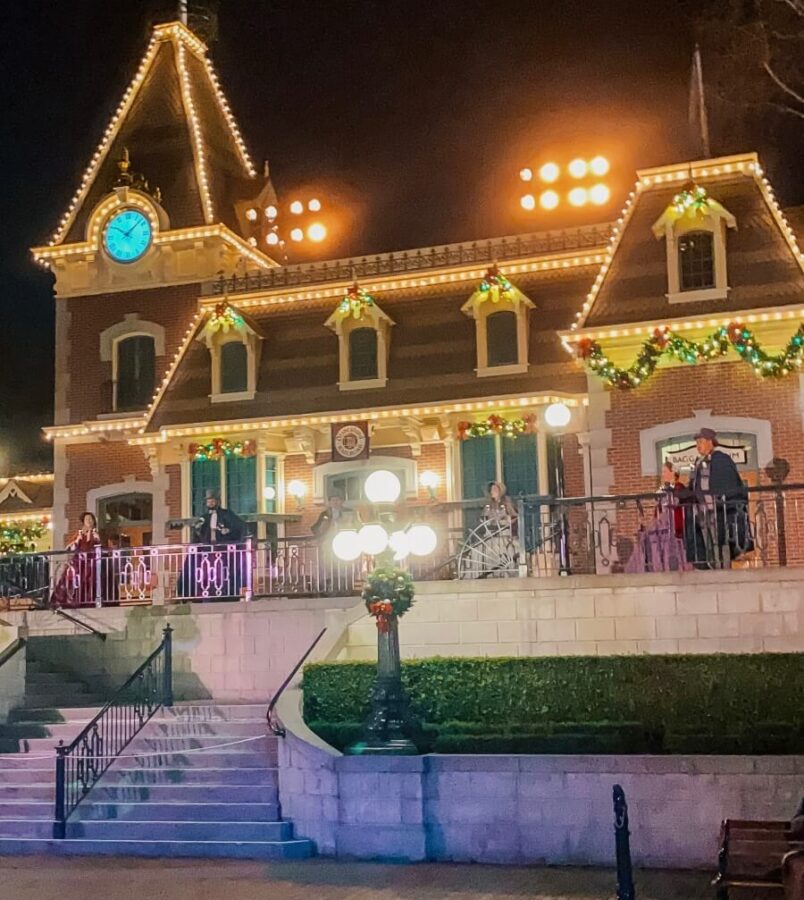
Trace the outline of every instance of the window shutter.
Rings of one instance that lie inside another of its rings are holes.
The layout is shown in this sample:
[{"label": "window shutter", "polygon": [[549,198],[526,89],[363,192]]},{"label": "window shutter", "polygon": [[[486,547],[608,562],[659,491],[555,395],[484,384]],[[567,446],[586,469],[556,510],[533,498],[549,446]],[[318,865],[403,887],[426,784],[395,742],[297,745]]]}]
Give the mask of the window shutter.
[{"label": "window shutter", "polygon": [[193,460],[191,466],[191,481],[192,515],[197,517],[203,515],[205,511],[205,492],[209,489],[219,492],[221,485],[221,472],[220,461],[216,459],[203,459],[201,460]]},{"label": "window shutter", "polygon": [[221,372],[221,393],[227,393],[248,391],[248,353],[246,345],[236,340],[222,345],[220,358]]},{"label": "window shutter", "polygon": [[[265,455],[264,484],[265,488],[272,487],[276,492],[278,497],[277,472],[277,457],[269,455]],[[265,504],[265,510],[269,513],[275,513],[277,510],[277,499],[272,500],[266,499]]]},{"label": "window shutter", "polygon": [[155,354],[154,339],[146,335],[137,335],[120,341],[117,346],[117,410],[143,409],[148,406],[153,396],[155,376]]},{"label": "window shutter", "polygon": [[378,378],[377,341],[377,332],[371,328],[359,328],[349,332],[349,377],[350,381]]},{"label": "window shutter", "polygon": [[257,457],[236,457],[232,456],[225,459],[226,474],[226,506],[238,515],[246,515],[258,513],[257,503],[256,466]]},{"label": "window shutter", "polygon": [[501,311],[490,315],[486,318],[487,346],[488,367],[510,365],[518,363],[517,319],[515,313],[510,311]]}]

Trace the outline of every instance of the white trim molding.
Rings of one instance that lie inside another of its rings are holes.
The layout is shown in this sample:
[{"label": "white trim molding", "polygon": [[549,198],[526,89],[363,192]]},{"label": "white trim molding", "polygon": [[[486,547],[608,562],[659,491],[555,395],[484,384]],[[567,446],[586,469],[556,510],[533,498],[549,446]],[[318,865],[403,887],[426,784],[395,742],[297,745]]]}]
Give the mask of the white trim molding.
[{"label": "white trim molding", "polygon": [[713,415],[710,410],[693,410],[693,417],[665,423],[639,431],[640,443],[641,471],[642,476],[658,476],[656,444],[662,440],[695,433],[702,427],[712,428],[717,432],[733,432],[750,434],[756,437],[757,447],[757,466],[761,469],[768,465],[773,458],[773,448],[771,424],[768,420],[746,417]]},{"label": "white trim molding", "polygon": [[[338,386],[340,391],[350,391],[383,388],[387,386],[391,327],[396,323],[376,303],[364,309],[358,320],[351,315],[342,315],[337,307],[324,324],[337,334],[339,344],[339,375]],[[350,337],[353,332],[362,328],[374,329],[377,336],[377,374],[376,378],[352,380],[350,376]]]},{"label": "white trim molding", "polygon": [[165,355],[165,328],[157,323],[140,319],[139,313],[130,313],[125,315],[123,321],[113,324],[100,333],[100,361],[105,362],[112,362],[116,367],[116,345],[125,338],[141,335],[153,337],[155,354],[157,357]]},{"label": "white trim molding", "polygon": [[[520,294],[520,299],[516,301],[501,299],[496,303],[486,301],[478,304],[471,298],[464,304],[461,311],[475,320],[476,330],[476,377],[492,377],[527,373],[529,366],[528,353],[529,311],[536,307],[527,296]],[[513,364],[490,366],[488,362],[488,344],[487,321],[489,316],[503,312],[512,312],[516,317],[517,340],[517,362]]]}]

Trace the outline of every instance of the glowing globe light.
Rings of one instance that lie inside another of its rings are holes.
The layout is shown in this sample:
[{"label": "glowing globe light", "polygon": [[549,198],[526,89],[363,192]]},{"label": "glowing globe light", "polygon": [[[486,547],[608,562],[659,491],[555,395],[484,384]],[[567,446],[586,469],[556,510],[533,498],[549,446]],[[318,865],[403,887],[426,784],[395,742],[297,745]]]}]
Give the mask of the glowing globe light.
[{"label": "glowing globe light", "polygon": [[304,207],[301,201],[296,200],[292,202],[289,207],[291,214],[300,214],[304,211]]},{"label": "glowing globe light", "polygon": [[308,203],[308,210],[312,212],[317,212],[321,210],[321,202],[316,198],[312,198]]},{"label": "glowing globe light", "polygon": [[304,231],[300,228],[295,228],[290,232],[290,236],[293,241],[298,242],[302,241],[304,238]]},{"label": "glowing globe light", "polygon": [[540,195],[539,202],[542,208],[548,210],[555,209],[559,203],[559,196],[555,190],[547,190]]},{"label": "glowing globe light", "polygon": [[586,204],[588,200],[588,192],[585,188],[577,187],[571,190],[568,195],[568,200],[570,204],[576,207],[580,207]]},{"label": "glowing globe light", "polygon": [[589,198],[594,205],[604,205],[610,198],[610,190],[606,184],[595,184],[589,191]]},{"label": "glowing globe light", "polygon": [[333,552],[337,558],[345,562],[350,562],[356,560],[361,554],[361,542],[358,533],[353,530],[345,530],[337,533],[333,539],[332,544],[332,548]]},{"label": "glowing globe light", "polygon": [[266,500],[271,501],[275,500],[276,496],[276,489],[272,486],[266,486],[263,490],[263,495]]},{"label": "glowing globe light", "polygon": [[368,476],[364,485],[365,495],[371,503],[395,503],[399,497],[401,492],[401,484],[397,475],[387,470],[377,470]]},{"label": "glowing globe light", "polygon": [[257,217],[257,209],[251,208],[246,211],[246,218],[250,221],[256,221]]},{"label": "glowing globe light", "polygon": [[421,486],[431,490],[437,488],[440,482],[440,479],[437,473],[428,470],[421,473],[419,477],[419,482]]},{"label": "glowing globe light", "polygon": [[300,499],[304,497],[306,493],[306,485],[300,480],[295,479],[290,481],[287,487],[287,491],[289,495],[297,499]]},{"label": "glowing globe light", "polygon": [[522,208],[529,211],[534,209],[536,204],[535,197],[531,194],[526,194],[521,197],[520,202]]},{"label": "glowing globe light", "polygon": [[265,210],[265,216],[270,219],[275,219],[278,214],[278,208],[274,205],[269,205]]},{"label": "glowing globe light", "polygon": [[591,173],[597,176],[605,175],[609,171],[610,165],[607,158],[599,155],[595,157],[590,161],[589,166]]},{"label": "glowing globe light", "polygon": [[266,242],[270,245],[276,245],[279,243],[279,239],[278,235],[274,232],[270,232],[266,237]]},{"label": "glowing globe light", "polygon": [[357,535],[360,547],[363,553],[368,555],[375,556],[383,552],[387,547],[389,542],[389,538],[388,534],[383,526],[376,524],[368,524],[361,527]]},{"label": "glowing globe light", "polygon": [[405,530],[399,530],[391,533],[388,543],[390,547],[394,552],[394,559],[400,561],[406,558],[410,553],[410,544],[408,534]]},{"label": "glowing globe light", "polygon": [[571,411],[567,405],[561,402],[556,402],[547,407],[544,414],[545,423],[552,428],[562,428],[568,425],[571,419]]},{"label": "glowing globe light", "polygon": [[524,182],[528,182],[532,181],[533,177],[533,173],[532,169],[526,167],[520,170],[520,179]]},{"label": "glowing globe light", "polygon": [[310,240],[314,242],[321,242],[326,238],[327,230],[323,224],[319,223],[312,223],[307,230],[307,235]]},{"label": "glowing globe light", "polygon": [[552,183],[558,179],[560,172],[559,166],[554,162],[546,162],[539,170],[539,176],[542,181],[546,183]]},{"label": "glowing globe light", "polygon": [[415,524],[407,532],[408,543],[409,542],[410,553],[416,556],[426,556],[432,553],[436,549],[437,543],[437,536],[434,530],[430,526],[422,524]]},{"label": "glowing globe light", "polygon": [[588,165],[586,161],[577,157],[569,163],[568,170],[571,176],[575,178],[583,178],[587,173],[588,169]]}]

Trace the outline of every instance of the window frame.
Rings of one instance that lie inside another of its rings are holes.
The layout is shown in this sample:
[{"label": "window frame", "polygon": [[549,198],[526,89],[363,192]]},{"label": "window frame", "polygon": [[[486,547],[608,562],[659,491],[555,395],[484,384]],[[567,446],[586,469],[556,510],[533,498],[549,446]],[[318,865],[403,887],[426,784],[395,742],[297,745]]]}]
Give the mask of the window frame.
[{"label": "window frame", "polygon": [[[677,239],[677,258],[679,285],[679,291],[686,292],[704,290],[716,287],[715,242],[713,233],[705,228],[682,233]],[[689,286],[685,286],[685,274],[695,276],[695,272],[685,272],[685,261],[689,262],[691,254],[695,253],[702,259],[708,258],[708,267],[709,277],[706,284],[694,284]],[[689,248],[692,252],[689,256],[685,253],[683,246],[687,241],[705,238],[708,244],[704,255],[694,245]]]},{"label": "window frame", "polygon": [[[375,304],[365,310],[358,320],[350,316],[340,316],[337,309],[324,324],[336,333],[339,343],[339,376],[338,387],[340,391],[367,390],[387,387],[388,378],[388,363],[390,344],[390,329],[396,323]],[[350,349],[350,337],[352,332],[364,328],[373,329],[377,335],[377,374],[375,378],[351,380]]]},{"label": "window frame", "polygon": [[[493,377],[527,373],[530,367],[529,358],[529,346],[530,310],[535,307],[528,297],[523,295],[519,302],[502,299],[497,303],[487,300],[479,304],[473,304],[471,298],[462,308],[463,313],[475,319],[476,333],[476,377]],[[490,365],[488,354],[488,335],[487,322],[489,317],[500,312],[512,312],[516,315],[517,335],[517,361],[511,364],[501,365]]]},{"label": "window frame", "polygon": [[[140,413],[150,406],[156,386],[156,361],[158,354],[157,339],[152,333],[144,331],[123,333],[112,340],[112,386],[113,390],[112,405],[114,413],[121,412],[128,414]],[[152,383],[149,393],[150,395],[143,406],[135,406],[124,409],[120,408],[120,349],[122,344],[136,338],[147,338],[151,340],[153,348],[153,374]]]},{"label": "window frame", "polygon": [[[519,330],[515,311],[507,309],[495,309],[486,316],[486,350],[487,364],[489,368],[500,368],[519,364],[518,334]],[[501,362],[492,362],[492,343],[491,338],[492,334],[489,324],[492,320],[502,321],[503,316],[506,322],[513,321],[514,353],[514,359]]]},{"label": "window frame", "polygon": [[[352,382],[375,380],[379,378],[379,335],[375,328],[368,326],[352,328],[347,335],[348,345],[349,381]],[[373,373],[365,376],[356,376],[354,373],[354,352],[353,341],[355,336],[360,334],[369,334],[373,335]]]},{"label": "window frame", "polygon": [[[220,393],[229,395],[242,393],[248,391],[249,371],[249,358],[247,345],[241,341],[226,341],[221,343],[220,348],[220,359],[219,363],[220,367]],[[243,365],[243,374],[242,386],[239,386],[234,389],[225,389],[225,383],[227,375],[226,370],[226,366],[227,348],[234,348],[232,347],[242,348],[243,355],[242,358],[237,360],[238,366]]]}]

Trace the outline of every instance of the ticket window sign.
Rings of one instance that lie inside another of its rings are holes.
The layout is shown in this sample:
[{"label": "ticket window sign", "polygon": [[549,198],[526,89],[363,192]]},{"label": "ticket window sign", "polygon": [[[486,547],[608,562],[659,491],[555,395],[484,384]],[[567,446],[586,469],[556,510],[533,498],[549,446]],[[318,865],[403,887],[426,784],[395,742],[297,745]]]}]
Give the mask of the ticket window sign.
[{"label": "ticket window sign", "polygon": [[[683,474],[690,474],[698,457],[694,434],[662,440],[656,444],[659,470],[665,462],[670,462],[675,470]],[[755,435],[723,432],[717,434],[718,448],[729,455],[741,472],[752,472],[757,470],[757,448]]]}]

